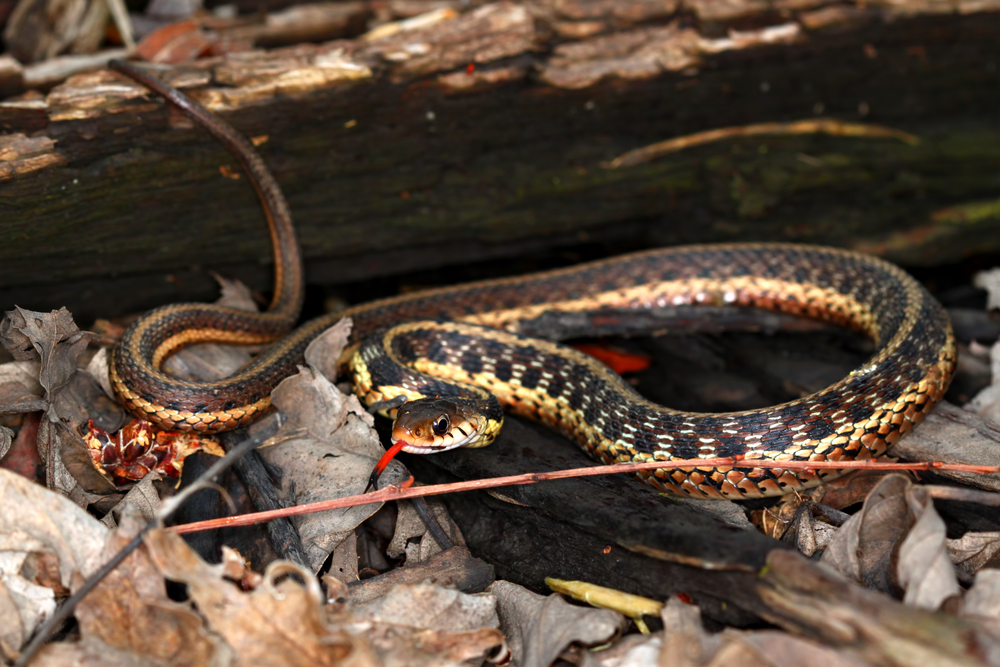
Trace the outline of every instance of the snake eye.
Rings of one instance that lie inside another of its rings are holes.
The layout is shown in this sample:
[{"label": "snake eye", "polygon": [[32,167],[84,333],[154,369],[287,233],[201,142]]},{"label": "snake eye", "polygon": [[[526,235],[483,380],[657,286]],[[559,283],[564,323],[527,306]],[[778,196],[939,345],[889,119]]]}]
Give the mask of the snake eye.
[{"label": "snake eye", "polygon": [[442,415],[432,422],[432,429],[435,435],[440,436],[444,436],[450,430],[450,420],[447,415]]}]

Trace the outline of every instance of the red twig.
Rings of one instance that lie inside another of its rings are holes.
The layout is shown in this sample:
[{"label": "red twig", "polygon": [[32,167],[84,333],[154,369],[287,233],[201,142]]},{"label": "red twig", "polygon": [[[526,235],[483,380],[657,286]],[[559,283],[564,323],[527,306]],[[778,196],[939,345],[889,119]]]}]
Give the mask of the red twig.
[{"label": "red twig", "polygon": [[393,486],[371,493],[340,498],[281,509],[197,522],[172,527],[167,529],[179,533],[189,533],[218,528],[249,525],[284,517],[395,500],[508,486],[533,484],[541,481],[598,475],[627,473],[653,469],[709,470],[715,468],[766,468],[782,470],[854,469],[904,470],[911,471],[942,470],[968,472],[980,474],[1000,473],[1000,466],[949,464],[941,462],[900,463],[865,460],[839,461],[780,461],[734,458],[705,459],[661,461],[594,466],[542,473],[531,473],[419,487]]}]

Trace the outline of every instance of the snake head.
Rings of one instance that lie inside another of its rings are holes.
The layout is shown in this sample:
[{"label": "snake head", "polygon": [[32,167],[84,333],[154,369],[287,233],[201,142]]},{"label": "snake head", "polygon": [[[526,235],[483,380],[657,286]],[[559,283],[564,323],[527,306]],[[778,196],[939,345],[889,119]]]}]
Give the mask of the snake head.
[{"label": "snake head", "polygon": [[488,421],[484,416],[481,408],[474,399],[434,397],[409,401],[399,408],[393,428],[392,437],[393,446],[403,441],[402,451],[415,454],[423,454],[439,452],[460,447],[482,447],[492,442],[493,437],[489,435]]}]

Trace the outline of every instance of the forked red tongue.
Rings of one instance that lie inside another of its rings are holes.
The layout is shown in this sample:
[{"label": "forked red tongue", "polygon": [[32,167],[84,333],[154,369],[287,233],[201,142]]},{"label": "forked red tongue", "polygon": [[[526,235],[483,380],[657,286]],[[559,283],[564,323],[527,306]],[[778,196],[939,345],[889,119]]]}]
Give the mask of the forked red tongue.
[{"label": "forked red tongue", "polygon": [[378,490],[378,479],[388,465],[395,457],[407,444],[405,440],[400,439],[387,450],[379,460],[375,466],[370,476],[368,484],[364,492],[366,494],[370,489]]}]

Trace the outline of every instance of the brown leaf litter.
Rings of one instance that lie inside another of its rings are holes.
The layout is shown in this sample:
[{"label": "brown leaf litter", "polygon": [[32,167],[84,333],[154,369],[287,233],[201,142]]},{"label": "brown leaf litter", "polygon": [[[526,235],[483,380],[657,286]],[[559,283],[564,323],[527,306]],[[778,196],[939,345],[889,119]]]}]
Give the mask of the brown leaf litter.
[{"label": "brown leaf litter", "polygon": [[[295,517],[293,522],[306,550],[307,567],[280,560],[248,566],[244,557],[224,548],[220,565],[206,564],[176,535],[157,529],[75,609],[78,630],[45,648],[35,664],[124,665],[313,665],[479,665],[488,657],[521,665],[550,665],[562,660],[588,665],[798,665],[990,664],[1000,662],[1000,610],[998,606],[1000,530],[970,531],[951,537],[932,499],[935,487],[919,485],[904,475],[862,471],[757,512],[758,525],[819,559],[819,565],[784,551],[774,551],[760,577],[761,615],[781,629],[706,631],[697,606],[673,597],[659,611],[661,630],[621,636],[631,622],[617,611],[585,608],[493,578],[493,570],[461,545],[442,551],[406,500],[392,512],[378,513],[379,503]],[[11,659],[59,603],[136,533],[142,521],[156,521],[171,486],[151,473],[134,484],[114,485],[95,468],[80,437],[89,418],[110,431],[126,420],[106,391],[106,353],[87,350],[94,337],[77,329],[65,311],[48,314],[17,310],[6,321],[2,332],[21,359],[0,365],[0,397],[9,403],[43,401],[46,409],[38,423],[37,441],[49,467],[53,493],[8,470],[0,470],[0,546],[0,650]],[[369,413],[334,385],[335,361],[347,339],[349,323],[342,323],[315,341],[306,354],[306,365],[276,388],[272,400],[288,420],[260,452],[279,477],[281,502],[298,505],[360,493],[381,450]],[[948,407],[918,445],[945,458],[959,432],[979,439],[964,460],[990,450],[1000,431],[975,413]],[[250,357],[218,346],[195,346],[174,357],[174,373],[207,380],[230,373]],[[379,520],[384,544],[367,543],[359,556],[359,524]],[[371,548],[385,549],[374,577],[360,580],[361,562]],[[431,509],[453,542],[462,545],[462,535],[439,502]],[[396,462],[387,472],[389,483],[401,483],[409,474]],[[254,302],[245,292],[236,302],[252,308]],[[992,405],[989,387],[976,404]],[[731,525],[747,529],[742,510]]]}]

